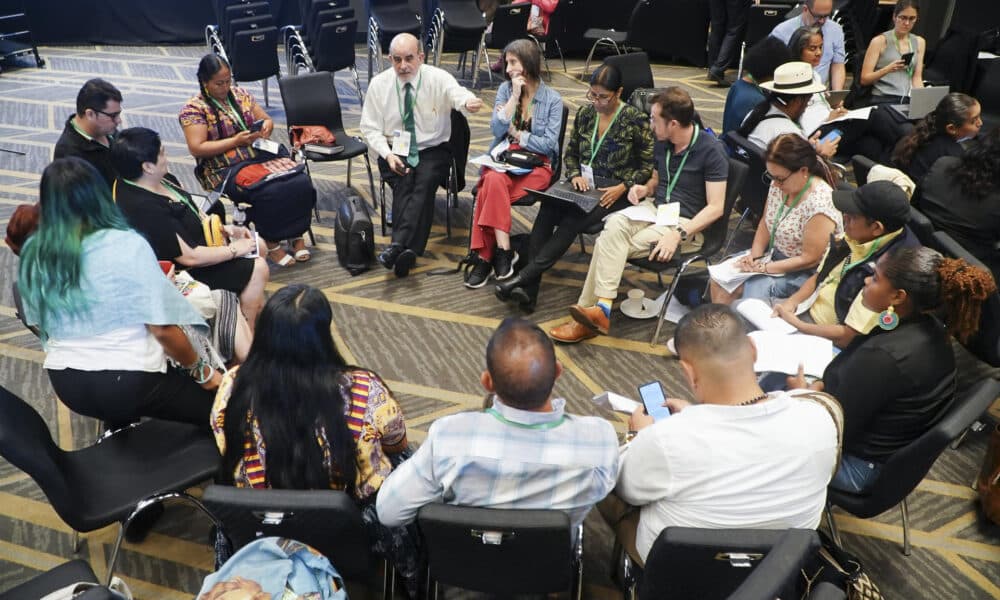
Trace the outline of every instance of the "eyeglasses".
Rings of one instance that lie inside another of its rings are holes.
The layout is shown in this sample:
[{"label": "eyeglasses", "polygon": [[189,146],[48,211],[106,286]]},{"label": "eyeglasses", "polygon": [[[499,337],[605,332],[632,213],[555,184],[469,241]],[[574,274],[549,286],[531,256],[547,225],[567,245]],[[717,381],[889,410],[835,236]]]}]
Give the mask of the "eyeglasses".
[{"label": "eyeglasses", "polygon": [[815,21],[824,21],[828,19],[832,16],[832,13],[828,13],[820,15],[812,12],[812,10],[807,7],[806,8]]},{"label": "eyeglasses", "polygon": [[794,175],[794,172],[784,177],[778,177],[773,175],[766,170],[761,174],[761,179],[764,184],[769,184],[773,182],[780,186],[784,184],[790,177]]},{"label": "eyeglasses", "polygon": [[900,21],[910,23],[914,22],[919,18],[916,16],[904,16],[898,15],[900,16],[896,16],[896,19]]},{"label": "eyeglasses", "polygon": [[592,91],[588,90],[586,97],[589,101],[594,102],[606,103],[610,101],[614,96],[614,94],[596,94]]},{"label": "eyeglasses", "polygon": [[106,112],[98,109],[94,109],[95,112],[104,115],[110,119],[113,120],[119,119],[123,111],[119,111],[111,113]]}]

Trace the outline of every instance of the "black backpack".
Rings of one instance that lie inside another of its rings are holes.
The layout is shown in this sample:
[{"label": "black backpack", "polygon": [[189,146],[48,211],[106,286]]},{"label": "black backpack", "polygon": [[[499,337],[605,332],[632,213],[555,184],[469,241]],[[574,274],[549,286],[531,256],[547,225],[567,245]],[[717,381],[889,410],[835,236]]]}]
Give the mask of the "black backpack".
[{"label": "black backpack", "polygon": [[348,196],[340,204],[337,210],[334,235],[338,258],[341,265],[350,272],[352,276],[365,272],[371,267],[375,257],[374,244],[374,230],[366,203],[359,196]]}]

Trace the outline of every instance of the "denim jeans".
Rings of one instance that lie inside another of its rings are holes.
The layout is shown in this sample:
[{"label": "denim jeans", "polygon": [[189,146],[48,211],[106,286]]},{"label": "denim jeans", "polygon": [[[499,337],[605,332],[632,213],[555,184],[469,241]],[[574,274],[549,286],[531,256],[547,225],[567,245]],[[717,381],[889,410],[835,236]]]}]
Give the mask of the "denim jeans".
[{"label": "denim jeans", "polygon": [[843,454],[839,468],[829,484],[833,488],[843,491],[855,493],[860,493],[868,489],[875,480],[880,472],[882,465],[868,460],[847,454]]}]

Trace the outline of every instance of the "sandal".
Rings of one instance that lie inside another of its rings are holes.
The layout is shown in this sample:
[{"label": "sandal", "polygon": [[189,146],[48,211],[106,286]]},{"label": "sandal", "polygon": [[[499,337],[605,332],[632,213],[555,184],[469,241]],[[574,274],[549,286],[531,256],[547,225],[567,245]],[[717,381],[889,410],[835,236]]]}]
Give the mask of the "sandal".
[{"label": "sandal", "polygon": [[[307,262],[311,257],[311,253],[305,246],[304,240],[301,236],[292,240],[292,244],[294,251],[294,259],[299,262]],[[296,246],[301,243],[302,247],[296,249]]]},{"label": "sandal", "polygon": [[[277,245],[272,248],[268,247],[267,251],[268,259],[272,262],[281,267],[286,267],[295,263],[295,258],[294,258],[283,250],[280,245]],[[281,252],[281,258],[276,260],[272,255],[277,252]]]}]

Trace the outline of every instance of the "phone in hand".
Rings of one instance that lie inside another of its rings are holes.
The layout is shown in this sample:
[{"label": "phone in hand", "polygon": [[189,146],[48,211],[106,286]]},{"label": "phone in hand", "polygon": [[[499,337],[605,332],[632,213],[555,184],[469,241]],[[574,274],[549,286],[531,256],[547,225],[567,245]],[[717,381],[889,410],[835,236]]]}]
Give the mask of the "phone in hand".
[{"label": "phone in hand", "polygon": [[252,133],[260,132],[261,131],[265,121],[264,119],[260,119],[253,122],[249,128],[249,131]]},{"label": "phone in hand", "polygon": [[902,54],[900,58],[904,63],[905,65],[909,65],[914,55],[914,52],[907,52],[909,53]]},{"label": "phone in hand", "polygon": [[664,405],[665,397],[661,383],[658,381],[653,381],[638,386],[638,391],[643,403],[646,413],[654,418],[654,421],[659,421],[671,415],[670,409]]},{"label": "phone in hand", "polygon": [[828,143],[833,142],[840,139],[843,134],[841,130],[837,129],[834,129],[829,132],[824,137],[820,139],[820,143]]}]

